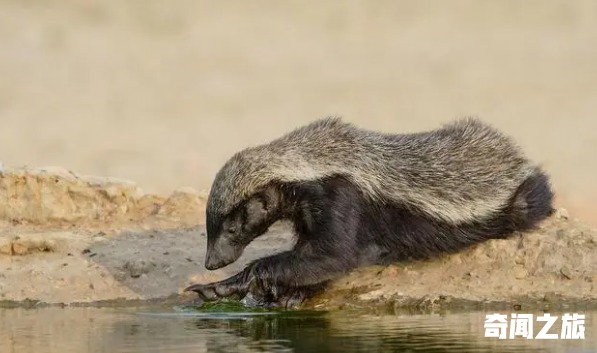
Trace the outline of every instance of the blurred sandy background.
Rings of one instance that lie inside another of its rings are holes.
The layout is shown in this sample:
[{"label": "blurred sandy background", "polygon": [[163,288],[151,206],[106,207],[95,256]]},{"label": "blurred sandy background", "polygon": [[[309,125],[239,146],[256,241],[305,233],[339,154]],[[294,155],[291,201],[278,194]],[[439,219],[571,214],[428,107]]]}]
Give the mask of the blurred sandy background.
[{"label": "blurred sandy background", "polygon": [[597,1],[568,0],[432,1],[188,1],[138,0],[116,1],[64,0],[0,0],[0,161],[6,164],[39,166],[58,165],[86,174],[114,176],[134,180],[146,191],[164,193],[185,185],[206,190],[219,166],[236,150],[271,139],[299,125],[326,115],[340,115],[365,127],[389,131],[413,131],[432,128],[461,115],[478,115],[514,136],[553,176],[561,203],[574,215],[597,224],[597,131]]}]

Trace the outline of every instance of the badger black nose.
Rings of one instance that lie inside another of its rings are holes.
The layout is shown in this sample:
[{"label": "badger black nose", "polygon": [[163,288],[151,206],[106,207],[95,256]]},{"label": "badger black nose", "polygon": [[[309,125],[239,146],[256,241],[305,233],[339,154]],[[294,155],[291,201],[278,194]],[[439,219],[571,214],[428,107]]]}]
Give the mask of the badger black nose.
[{"label": "badger black nose", "polygon": [[221,259],[214,258],[213,256],[208,256],[206,259],[205,264],[204,264],[206,269],[209,270],[216,270],[226,265],[226,262]]},{"label": "badger black nose", "polygon": [[206,269],[212,271],[210,270],[215,270],[219,268],[216,264],[208,263],[206,261],[205,266]]},{"label": "badger black nose", "polygon": [[206,260],[204,265],[207,270],[213,270],[217,269],[217,264],[215,263],[208,257]]}]

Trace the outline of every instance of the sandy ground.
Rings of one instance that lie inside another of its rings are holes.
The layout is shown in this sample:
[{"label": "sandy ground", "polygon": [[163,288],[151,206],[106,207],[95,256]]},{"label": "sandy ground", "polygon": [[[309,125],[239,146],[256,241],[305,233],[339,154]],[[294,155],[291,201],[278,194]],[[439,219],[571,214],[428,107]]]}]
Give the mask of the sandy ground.
[{"label": "sandy ground", "polygon": [[387,131],[414,131],[434,127],[459,115],[478,115],[514,136],[534,159],[543,164],[553,176],[561,204],[580,217],[597,225],[595,173],[597,169],[595,128],[597,124],[597,3],[591,0],[561,1],[546,0],[481,2],[475,1],[328,1],[307,6],[300,1],[181,1],[136,0],[108,2],[61,0],[32,1],[0,0],[0,162],[12,165],[58,165],[83,173],[133,179],[149,192],[168,193],[182,185],[206,190],[218,168],[235,150],[273,138],[290,129],[325,115],[337,114],[365,127]]},{"label": "sandy ground", "polygon": [[[0,227],[0,247],[3,240],[18,238],[20,242],[29,244],[27,254],[0,254],[0,308],[11,301],[33,300],[51,304],[72,304],[105,301],[161,299],[182,293],[183,288],[193,283],[209,282],[231,276],[240,270],[247,262],[290,247],[293,242],[288,232],[276,230],[252,244],[239,261],[219,271],[205,271],[204,258],[206,242],[204,226],[183,229],[142,230],[138,227],[106,231],[106,229],[33,230],[26,227]],[[193,301],[197,298],[193,295],[185,295],[181,301]],[[52,243],[52,247],[39,247],[40,243]],[[44,242],[34,240],[43,238]]]}]

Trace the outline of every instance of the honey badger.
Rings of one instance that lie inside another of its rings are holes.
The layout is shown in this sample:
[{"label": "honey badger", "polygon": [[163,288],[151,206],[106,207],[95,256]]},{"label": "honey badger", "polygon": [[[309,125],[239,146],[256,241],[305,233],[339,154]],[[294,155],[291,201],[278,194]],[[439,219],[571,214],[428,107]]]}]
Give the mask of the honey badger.
[{"label": "honey badger", "polygon": [[223,281],[206,284],[196,284],[186,288],[208,301],[227,296],[252,294],[270,305],[294,306],[351,269],[369,265],[384,265],[403,260],[427,259],[443,253],[455,252],[483,240],[505,238],[516,232],[530,230],[553,213],[553,193],[549,178],[541,168],[528,159],[518,145],[494,128],[475,118],[461,118],[434,130],[409,134],[380,133],[360,128],[337,117],[327,117],[296,129],[268,143],[248,148],[233,155],[216,175],[208,199],[206,211],[207,249],[205,267],[213,271],[235,262],[242,254],[245,247],[278,220],[292,221],[297,240],[294,249],[250,262],[243,271]]}]

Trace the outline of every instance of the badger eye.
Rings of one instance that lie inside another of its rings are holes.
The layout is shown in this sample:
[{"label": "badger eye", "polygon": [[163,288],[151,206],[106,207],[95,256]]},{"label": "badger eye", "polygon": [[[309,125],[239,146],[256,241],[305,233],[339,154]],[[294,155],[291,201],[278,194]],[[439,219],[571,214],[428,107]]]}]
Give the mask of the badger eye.
[{"label": "badger eye", "polygon": [[234,234],[235,232],[236,234],[236,227],[231,227],[227,229],[228,233]]}]

